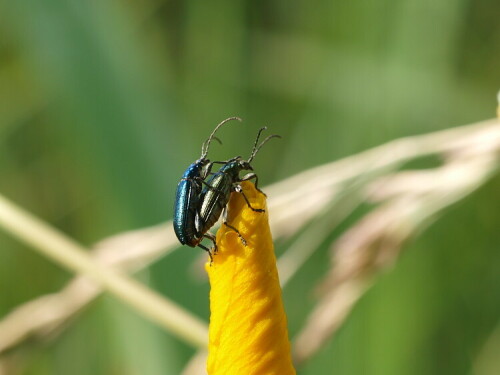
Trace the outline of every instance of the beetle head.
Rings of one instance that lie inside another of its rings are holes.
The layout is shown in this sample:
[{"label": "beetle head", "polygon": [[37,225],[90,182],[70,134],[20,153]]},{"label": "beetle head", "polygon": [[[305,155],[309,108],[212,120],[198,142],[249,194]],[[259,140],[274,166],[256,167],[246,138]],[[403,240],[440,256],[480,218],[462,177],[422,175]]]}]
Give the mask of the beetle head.
[{"label": "beetle head", "polygon": [[253,172],[253,168],[250,163],[250,162],[241,158],[239,158],[238,163],[240,170],[252,170]]},{"label": "beetle head", "polygon": [[197,165],[202,168],[206,166],[209,162],[209,159],[205,158],[207,157],[203,157],[199,159],[194,163]]}]

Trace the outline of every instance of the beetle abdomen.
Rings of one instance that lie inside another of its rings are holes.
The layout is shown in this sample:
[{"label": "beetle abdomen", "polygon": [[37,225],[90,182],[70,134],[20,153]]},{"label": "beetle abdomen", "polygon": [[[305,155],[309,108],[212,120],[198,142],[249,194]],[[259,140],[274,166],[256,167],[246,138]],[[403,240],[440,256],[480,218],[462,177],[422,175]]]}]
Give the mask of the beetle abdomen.
[{"label": "beetle abdomen", "polygon": [[198,213],[199,217],[195,226],[199,234],[207,231],[216,223],[229,200],[232,184],[232,179],[229,174],[222,172],[218,172],[207,181],[207,183],[210,187],[204,187],[202,193],[200,194],[199,201],[201,204]]},{"label": "beetle abdomen", "polygon": [[195,237],[194,217],[196,212],[196,207],[198,202],[198,198],[201,188],[198,182],[188,179],[184,179],[179,182],[177,188],[174,209],[174,216],[173,221],[174,231],[181,244],[186,244],[195,247],[199,242]]}]

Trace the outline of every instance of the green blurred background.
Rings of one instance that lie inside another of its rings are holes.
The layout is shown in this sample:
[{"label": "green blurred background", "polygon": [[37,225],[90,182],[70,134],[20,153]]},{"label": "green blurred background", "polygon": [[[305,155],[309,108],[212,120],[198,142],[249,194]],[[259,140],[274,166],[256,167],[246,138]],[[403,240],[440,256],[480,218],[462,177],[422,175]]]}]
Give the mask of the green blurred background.
[{"label": "green blurred background", "polygon": [[[500,83],[500,2],[492,0],[284,1],[210,1],[8,0],[0,2],[0,193],[87,245],[115,233],[155,224],[171,218],[174,190],[185,167],[199,156],[201,143],[220,120],[236,114],[244,119],[219,131],[224,147],[214,144],[211,150],[212,160],[249,153],[257,129],[264,124],[284,137],[258,155],[254,164],[264,186],[307,168],[343,157],[401,136],[423,133],[493,117]],[[337,336],[318,355],[299,369],[298,374],[500,374],[500,358],[485,355],[485,343],[500,339],[500,203],[500,176],[451,209],[408,248],[397,267],[385,274],[361,301]],[[46,343],[29,342],[16,352],[20,375],[179,374],[194,350],[109,296],[101,297],[55,341]],[[40,295],[58,291],[73,276],[0,231],[0,316]],[[199,250],[180,250],[139,274],[139,279],[208,320],[208,285],[190,272]],[[324,245],[283,291],[292,338],[315,303],[312,290],[328,265],[328,245]]]}]

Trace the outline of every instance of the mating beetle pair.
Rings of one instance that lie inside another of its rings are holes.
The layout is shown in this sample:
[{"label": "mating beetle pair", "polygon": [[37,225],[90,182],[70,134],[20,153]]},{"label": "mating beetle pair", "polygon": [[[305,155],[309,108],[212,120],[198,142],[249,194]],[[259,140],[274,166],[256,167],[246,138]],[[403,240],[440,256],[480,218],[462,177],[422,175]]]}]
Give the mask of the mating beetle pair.
[{"label": "mating beetle pair", "polygon": [[[174,209],[174,230],[180,242],[192,247],[200,247],[209,253],[211,258],[211,251],[200,242],[206,237],[213,242],[214,254],[217,250],[214,235],[208,231],[215,223],[225,209],[232,191],[241,193],[249,207],[256,212],[264,212],[264,210],[252,207],[247,198],[242,191],[239,182],[254,179],[257,187],[258,180],[257,175],[251,172],[240,178],[239,173],[244,170],[253,171],[250,163],[263,145],[272,138],[280,136],[276,135],[269,136],[258,146],[258,141],[262,132],[266,127],[260,128],[252,152],[248,160],[244,160],[240,155],[226,161],[208,161],[207,156],[209,146],[216,132],[221,126],[231,120],[242,120],[236,117],[231,117],[219,123],[207,140],[203,143],[201,157],[188,167],[177,187]],[[237,229],[231,226],[224,221],[224,225],[228,226],[237,233],[244,245],[246,242]],[[211,169],[215,163],[224,165],[215,173],[211,173]]]}]

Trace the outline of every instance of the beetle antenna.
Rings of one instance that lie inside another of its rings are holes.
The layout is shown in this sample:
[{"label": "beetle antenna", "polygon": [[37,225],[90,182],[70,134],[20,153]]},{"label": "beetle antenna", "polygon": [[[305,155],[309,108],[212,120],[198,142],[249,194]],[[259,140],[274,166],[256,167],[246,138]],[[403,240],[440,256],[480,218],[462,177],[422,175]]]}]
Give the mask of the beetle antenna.
[{"label": "beetle antenna", "polygon": [[279,135],[274,134],[267,137],[261,142],[259,146],[257,146],[257,143],[261,133],[264,130],[268,128],[266,127],[264,127],[260,129],[253,149],[249,159],[248,160],[249,164],[250,163],[259,151],[263,145],[273,138],[281,138],[281,136]]},{"label": "beetle antenna", "polygon": [[261,134],[264,130],[267,130],[267,126],[264,126],[259,129],[255,142],[249,159],[248,162],[252,162],[251,161],[255,155],[258,142],[259,139]]},{"label": "beetle antenna", "polygon": [[[221,145],[223,144],[221,140],[218,137],[214,136],[213,135],[212,139],[217,140]],[[208,139],[204,141],[202,145],[202,151],[203,151],[205,147],[208,140]],[[203,152],[202,155],[203,157]]]},{"label": "beetle antenna", "polygon": [[[202,147],[202,153],[200,158],[202,159],[206,158],[206,157],[208,153],[209,147],[213,138],[218,139],[215,135],[215,134],[220,127],[226,123],[232,120],[237,120],[241,122],[242,120],[241,118],[237,117],[230,117],[220,122],[212,132],[205,142],[203,142]],[[222,142],[218,141],[222,144]]]}]

